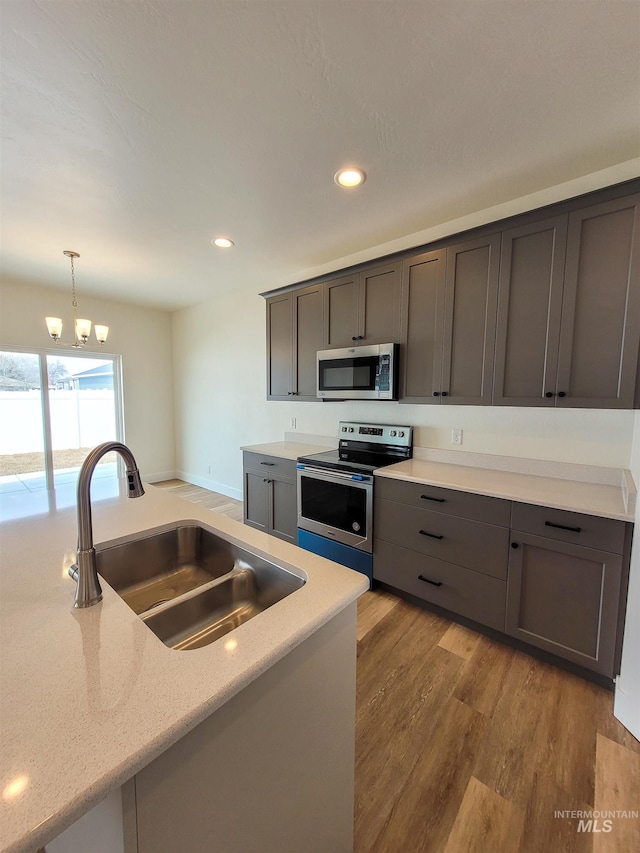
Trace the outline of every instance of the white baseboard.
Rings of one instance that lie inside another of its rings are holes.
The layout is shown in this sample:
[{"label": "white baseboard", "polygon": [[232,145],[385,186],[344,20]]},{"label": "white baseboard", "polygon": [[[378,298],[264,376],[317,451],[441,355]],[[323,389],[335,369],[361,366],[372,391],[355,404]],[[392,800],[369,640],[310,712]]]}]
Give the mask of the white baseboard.
[{"label": "white baseboard", "polygon": [[178,475],[175,471],[169,471],[165,472],[159,472],[154,474],[148,475],[143,475],[143,480],[151,484],[161,482],[168,480],[176,479]]},{"label": "white baseboard", "polygon": [[239,501],[243,501],[243,495],[241,490],[235,489],[225,484],[202,477],[186,473],[186,472],[179,471],[175,473],[175,477],[191,484],[214,491]]}]

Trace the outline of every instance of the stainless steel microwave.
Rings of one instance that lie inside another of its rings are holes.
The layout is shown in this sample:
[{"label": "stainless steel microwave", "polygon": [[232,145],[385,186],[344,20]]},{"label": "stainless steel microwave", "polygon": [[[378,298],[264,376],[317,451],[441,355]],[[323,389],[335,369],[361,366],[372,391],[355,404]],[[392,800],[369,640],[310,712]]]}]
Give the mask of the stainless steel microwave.
[{"label": "stainless steel microwave", "polygon": [[317,396],[322,399],[339,399],[396,400],[398,381],[398,345],[393,343],[317,351]]}]

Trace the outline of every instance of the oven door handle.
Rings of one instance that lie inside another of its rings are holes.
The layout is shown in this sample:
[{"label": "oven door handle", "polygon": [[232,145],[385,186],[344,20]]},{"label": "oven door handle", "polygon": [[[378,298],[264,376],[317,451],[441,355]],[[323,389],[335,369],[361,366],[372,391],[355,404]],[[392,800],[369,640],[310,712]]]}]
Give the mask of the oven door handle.
[{"label": "oven door handle", "polygon": [[344,472],[340,472],[332,469],[316,468],[298,462],[297,469],[301,471],[305,471],[313,475],[333,478],[355,482],[359,482],[366,483],[370,482],[372,478],[368,475],[358,474],[352,474]]}]

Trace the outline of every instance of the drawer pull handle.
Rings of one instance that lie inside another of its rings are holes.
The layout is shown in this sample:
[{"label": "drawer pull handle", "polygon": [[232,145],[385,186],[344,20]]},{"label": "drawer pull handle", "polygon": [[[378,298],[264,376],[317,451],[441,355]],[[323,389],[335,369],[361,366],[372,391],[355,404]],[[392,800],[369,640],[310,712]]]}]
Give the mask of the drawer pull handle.
[{"label": "drawer pull handle", "polygon": [[581,533],[581,527],[574,527],[557,524],[547,521],[546,520],[545,525],[546,526],[559,529],[577,533]]},{"label": "drawer pull handle", "polygon": [[264,461],[260,463],[262,465],[271,467],[275,465],[277,463],[264,462]]},{"label": "drawer pull handle", "polygon": [[432,534],[428,532],[423,530],[419,530],[420,534],[434,539],[441,540],[445,537],[441,535]]},{"label": "drawer pull handle", "polygon": [[419,574],[418,579],[425,582],[438,587],[442,585],[442,582],[439,582],[433,581]]},{"label": "drawer pull handle", "polygon": [[437,502],[446,502],[446,499],[433,497],[422,494],[420,497],[423,499],[432,501]]}]

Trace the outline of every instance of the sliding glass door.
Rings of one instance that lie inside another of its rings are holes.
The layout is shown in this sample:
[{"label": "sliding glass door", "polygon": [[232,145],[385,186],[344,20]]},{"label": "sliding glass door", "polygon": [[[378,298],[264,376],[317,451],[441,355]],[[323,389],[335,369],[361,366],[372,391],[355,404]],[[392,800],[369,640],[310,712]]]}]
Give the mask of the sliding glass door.
[{"label": "sliding glass door", "polygon": [[[101,354],[42,351],[0,351],[0,488],[3,492],[48,488],[76,481],[79,469],[91,448],[107,440],[123,440],[120,358]],[[112,453],[104,457],[93,477],[98,477],[116,473],[117,460]]]}]

